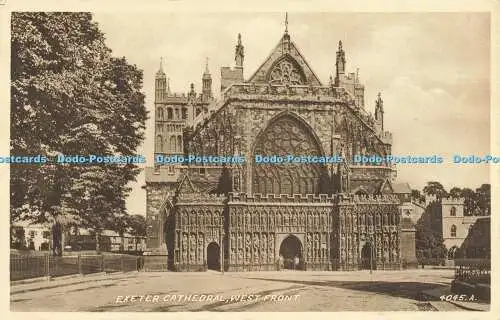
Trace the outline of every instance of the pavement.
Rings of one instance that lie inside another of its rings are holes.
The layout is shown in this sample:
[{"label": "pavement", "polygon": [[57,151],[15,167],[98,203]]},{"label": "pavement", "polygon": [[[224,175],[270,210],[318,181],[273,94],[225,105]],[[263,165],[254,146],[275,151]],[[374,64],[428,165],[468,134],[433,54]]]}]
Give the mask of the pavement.
[{"label": "pavement", "polygon": [[368,271],[333,272],[284,271],[219,273],[214,271],[186,273],[167,272],[104,274],[11,285],[11,311],[119,311],[123,312],[144,311],[158,312],[171,311],[354,311],[469,311],[474,310],[489,311],[489,305],[476,302],[454,302],[442,301],[439,297],[448,293],[453,276],[453,270],[419,270],[375,271],[371,276]]},{"label": "pavement", "polygon": [[79,284],[86,284],[95,283],[101,281],[123,279],[137,277],[138,272],[130,272],[126,273],[120,272],[107,274],[103,272],[101,273],[82,275],[73,275],[54,278],[48,278],[46,277],[15,281],[11,281],[10,291],[11,295],[35,291],[64,287]]},{"label": "pavement", "polygon": [[[435,302],[433,303],[436,304],[439,302],[449,303],[457,306],[465,310],[472,311],[481,311],[486,312],[490,311],[490,305],[491,304],[479,301],[473,297],[464,295],[464,300],[474,299],[471,301],[458,301],[458,296],[457,299],[450,298],[458,295],[451,292],[449,287],[439,287],[433,289],[425,290],[422,292],[425,298]],[[448,297],[451,296],[447,301],[445,297]],[[445,301],[442,301],[444,297]]]}]

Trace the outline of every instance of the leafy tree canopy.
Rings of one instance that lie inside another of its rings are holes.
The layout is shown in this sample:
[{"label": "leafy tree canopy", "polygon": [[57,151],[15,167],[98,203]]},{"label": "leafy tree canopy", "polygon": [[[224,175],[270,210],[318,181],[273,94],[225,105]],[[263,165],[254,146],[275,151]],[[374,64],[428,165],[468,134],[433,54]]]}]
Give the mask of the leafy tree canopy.
[{"label": "leafy tree canopy", "polygon": [[[31,155],[40,154],[52,157],[62,154],[69,155],[133,155],[144,138],[145,121],[147,117],[142,90],[143,72],[123,58],[113,58],[103,35],[89,13],[34,13],[12,13],[11,58],[11,153],[17,155]],[[74,165],[46,164],[42,165],[11,165],[11,220],[28,220],[39,223],[61,221],[99,230],[109,227],[120,227],[113,223],[114,218],[126,215],[125,198],[131,190],[126,185],[135,180],[140,168],[132,164]]]}]

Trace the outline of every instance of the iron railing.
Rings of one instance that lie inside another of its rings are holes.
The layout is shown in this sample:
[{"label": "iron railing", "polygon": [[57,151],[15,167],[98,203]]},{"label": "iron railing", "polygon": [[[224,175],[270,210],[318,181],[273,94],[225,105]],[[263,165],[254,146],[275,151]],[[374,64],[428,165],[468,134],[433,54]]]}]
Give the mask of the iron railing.
[{"label": "iron railing", "polygon": [[459,280],[467,283],[474,284],[490,284],[491,280],[490,276],[491,272],[491,259],[455,259],[455,280]]},{"label": "iron railing", "polygon": [[140,262],[140,257],[136,256],[108,254],[98,255],[76,255],[59,257],[46,254],[44,255],[11,255],[10,260],[10,279],[11,281],[42,277],[49,277],[47,278],[69,275],[82,274],[80,275],[104,272],[108,273],[117,272],[127,272],[139,270]]}]

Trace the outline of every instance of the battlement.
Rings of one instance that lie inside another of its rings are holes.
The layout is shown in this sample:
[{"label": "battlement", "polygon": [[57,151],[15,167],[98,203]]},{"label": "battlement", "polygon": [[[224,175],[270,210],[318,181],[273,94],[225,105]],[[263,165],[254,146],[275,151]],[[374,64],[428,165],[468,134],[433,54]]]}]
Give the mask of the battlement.
[{"label": "battlement", "polygon": [[179,194],[177,199],[177,203],[182,205],[183,202],[190,202],[203,203],[218,204],[222,205],[223,203],[227,198],[225,195],[210,194],[204,193],[181,193],[183,194]]},{"label": "battlement", "polygon": [[442,198],[441,200],[441,204],[444,205],[463,205],[465,201],[465,199],[463,198],[457,198],[450,197],[446,198]]},{"label": "battlement", "polygon": [[263,195],[265,194],[251,194],[251,195],[244,193],[229,193],[229,202],[258,203],[335,203],[344,204],[399,204],[399,199],[394,195],[370,195],[366,196],[362,195],[346,194],[337,194],[333,195],[321,194],[296,194],[292,195],[284,194],[277,195],[271,194]]},{"label": "battlement", "polygon": [[273,194],[269,194],[265,195],[257,193],[258,194],[236,193],[229,193],[229,202],[261,203],[305,203],[303,202],[312,203],[332,203],[336,197],[330,195],[324,194],[317,195],[313,194],[296,194],[292,195],[284,194],[277,195]]},{"label": "battlement", "polygon": [[342,194],[337,196],[339,197],[339,204],[399,204],[400,202],[396,195],[366,195],[346,194]]}]

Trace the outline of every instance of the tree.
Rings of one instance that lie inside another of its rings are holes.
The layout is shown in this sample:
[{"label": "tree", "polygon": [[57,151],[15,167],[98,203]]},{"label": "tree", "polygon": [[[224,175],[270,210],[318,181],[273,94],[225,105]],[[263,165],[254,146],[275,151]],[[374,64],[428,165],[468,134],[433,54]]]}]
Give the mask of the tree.
[{"label": "tree", "polygon": [[137,237],[142,237],[140,238],[146,237],[146,220],[144,216],[140,215],[130,215],[132,216],[128,216],[128,229],[131,234],[136,238],[135,241],[135,250],[137,253],[137,243],[138,245]]},{"label": "tree", "polygon": [[[142,90],[142,71],[127,63],[126,58],[115,58],[111,56],[111,51],[105,44],[103,35],[89,13],[52,13],[34,12],[30,13],[12,13],[11,57],[11,155],[45,155],[50,158],[59,155],[133,155],[144,138],[145,121],[147,117]],[[24,220],[40,223],[49,222],[63,226],[71,223],[96,230],[96,238],[103,228],[110,225],[113,217],[126,214],[124,200],[130,191],[126,186],[130,181],[134,181],[140,170],[133,164],[64,165],[47,164],[43,165],[11,165],[11,221]]]},{"label": "tree", "polygon": [[414,189],[412,189],[411,192],[411,198],[416,201],[420,202],[425,201],[425,197],[421,194],[420,190]]},{"label": "tree", "polygon": [[435,195],[438,200],[442,198],[447,197],[447,193],[445,189],[441,183],[436,181],[432,181],[427,183],[423,190],[424,194],[429,195]]},{"label": "tree", "polygon": [[489,215],[491,211],[491,185],[489,184],[483,184],[478,188],[477,188],[475,193],[477,206],[482,215]]},{"label": "tree", "polygon": [[450,189],[449,196],[455,198],[460,198],[462,195],[462,189],[461,189],[457,187],[452,187],[454,188]]},{"label": "tree", "polygon": [[447,252],[441,232],[440,227],[441,223],[440,218],[440,204],[436,203],[433,203],[428,206],[415,226],[416,230],[415,241],[417,261],[421,264],[434,264],[443,262]]},{"label": "tree", "polygon": [[464,215],[472,215],[475,210],[476,206],[476,199],[475,193],[472,189],[468,188],[463,188],[461,191],[460,197],[464,198]]}]

